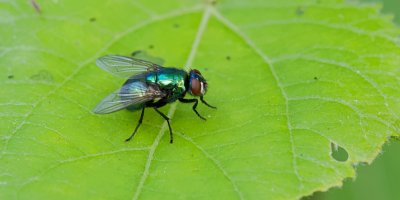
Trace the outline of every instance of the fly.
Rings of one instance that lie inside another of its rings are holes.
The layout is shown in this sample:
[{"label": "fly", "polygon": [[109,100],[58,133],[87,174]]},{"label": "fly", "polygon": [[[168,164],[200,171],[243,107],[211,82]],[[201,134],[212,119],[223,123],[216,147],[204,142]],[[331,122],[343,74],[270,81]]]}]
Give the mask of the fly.
[{"label": "fly", "polygon": [[203,97],[206,94],[208,85],[205,79],[198,70],[193,69],[188,72],[180,69],[168,67],[164,67],[154,63],[147,61],[130,57],[117,55],[108,55],[97,59],[96,64],[104,70],[114,75],[128,79],[120,88],[110,94],[105,98],[94,108],[93,112],[99,114],[106,114],[118,111],[123,109],[134,110],[141,110],[141,115],[135,129],[131,135],[126,141],[130,141],[133,137],[142,123],[144,112],[146,107],[151,107],[166,120],[169,128],[170,136],[170,143],[173,143],[173,135],[168,116],[157,109],[161,107],[178,100],[183,103],[193,103],[192,109],[201,119],[206,120],[203,116],[200,115],[196,109],[198,104],[198,98],[185,99],[186,92],[195,97],[199,97],[201,102],[211,108],[216,109],[216,107],[212,106],[205,101]]}]

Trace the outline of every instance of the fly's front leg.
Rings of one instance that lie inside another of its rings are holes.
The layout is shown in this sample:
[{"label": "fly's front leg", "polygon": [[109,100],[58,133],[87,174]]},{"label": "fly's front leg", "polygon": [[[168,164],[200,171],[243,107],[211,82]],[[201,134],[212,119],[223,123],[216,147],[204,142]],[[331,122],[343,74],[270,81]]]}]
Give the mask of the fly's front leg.
[{"label": "fly's front leg", "polygon": [[218,107],[212,106],[206,102],[203,98],[203,96],[200,96],[200,99],[202,102],[203,103],[207,106],[214,109],[218,109],[216,108]]},{"label": "fly's front leg", "polygon": [[131,140],[135,134],[142,123],[142,122],[144,115],[145,106],[143,106],[140,118],[136,127],[134,131],[131,135],[130,137],[125,140],[127,142]]},{"label": "fly's front leg", "polygon": [[204,120],[206,120],[206,118],[205,118],[199,114],[197,110],[196,109],[198,104],[198,100],[196,99],[187,99],[179,98],[178,100],[183,103],[194,103],[193,108],[192,106],[193,111],[197,114],[197,116]]}]

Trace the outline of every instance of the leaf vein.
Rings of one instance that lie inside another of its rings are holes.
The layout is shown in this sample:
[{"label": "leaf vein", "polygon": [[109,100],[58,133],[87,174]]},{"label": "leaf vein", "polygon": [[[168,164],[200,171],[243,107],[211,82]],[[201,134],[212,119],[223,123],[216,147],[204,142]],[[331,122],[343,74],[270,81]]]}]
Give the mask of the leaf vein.
[{"label": "leaf vein", "polygon": [[[166,130],[167,126],[167,122],[165,120],[161,128],[150,149],[147,161],[146,162],[143,174],[140,180],[138,185],[137,185],[135,193],[132,199],[134,200],[138,199],[141,193],[148,176],[152,161],[154,157],[155,151],[158,146],[160,141]],[[184,70],[188,70],[192,63],[202,36],[205,29],[208,23],[210,15],[210,9],[211,9],[210,5],[207,5],[204,10],[204,12],[198,29],[187,60],[186,63]],[[177,104],[175,103],[171,105],[171,106],[168,113],[168,117],[171,119],[175,113]]]},{"label": "leaf vein", "polygon": [[214,10],[213,14],[218,18],[220,22],[230,29],[239,36],[245,41],[247,45],[253,49],[264,61],[268,66],[274,78],[277,83],[277,85],[280,90],[282,95],[285,100],[285,109],[287,122],[287,126],[289,133],[289,139],[291,147],[292,161],[292,162],[294,173],[296,177],[299,182],[299,189],[302,190],[304,186],[302,182],[302,179],[298,171],[297,166],[296,155],[296,151],[292,130],[292,126],[290,120],[289,110],[288,97],[283,87],[281,82],[278,77],[273,66],[272,62],[269,57],[264,54],[253,42],[253,41],[238,29],[233,23],[223,16],[218,12]]},{"label": "leaf vein", "polygon": [[[174,17],[180,16],[185,14],[194,12],[198,10],[196,7],[192,9],[176,10],[172,12],[165,15],[159,16],[156,18],[152,18],[148,20],[131,27],[125,31],[115,35],[103,48],[96,52],[93,56],[86,60],[80,63],[72,73],[62,81],[62,82],[33,104],[32,108],[28,111],[26,115],[22,118],[20,123],[12,130],[10,136],[6,140],[1,151],[4,152],[8,149],[9,142],[21,128],[25,125],[25,121],[31,116],[36,108],[44,101],[49,97],[54,94],[77,75],[83,68],[91,63],[96,59],[111,46],[122,37],[139,29],[147,26],[157,21],[160,21]],[[1,160],[4,155],[1,152],[0,157]]]},{"label": "leaf vein", "polygon": [[222,166],[220,162],[213,157],[204,149],[199,145],[193,141],[193,139],[185,135],[178,132],[176,132],[178,136],[179,136],[189,142],[204,154],[204,156],[208,159],[215,165],[217,169],[221,171],[225,178],[230,182],[234,189],[234,190],[238,195],[240,199],[244,199],[242,192],[239,189],[236,182],[235,182],[233,178],[230,177],[228,173]]}]

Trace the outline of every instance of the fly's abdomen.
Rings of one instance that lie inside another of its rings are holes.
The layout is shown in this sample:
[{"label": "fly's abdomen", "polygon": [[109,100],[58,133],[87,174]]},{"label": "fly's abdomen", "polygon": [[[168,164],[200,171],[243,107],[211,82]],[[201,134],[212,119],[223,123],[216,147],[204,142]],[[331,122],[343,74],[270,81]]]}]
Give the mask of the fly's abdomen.
[{"label": "fly's abdomen", "polygon": [[[146,95],[145,91],[147,90],[146,85],[146,83],[138,79],[128,79],[121,88],[119,97],[120,95],[121,102],[127,102],[127,103],[132,101],[132,98],[140,98]],[[127,105],[127,109],[131,111],[133,111],[141,109],[144,105],[144,103],[135,103],[137,104],[133,104]]]},{"label": "fly's abdomen", "polygon": [[118,102],[125,105],[129,110],[137,110],[142,108],[149,102],[153,101],[157,99],[163,98],[167,95],[156,85],[147,83],[143,76],[133,76],[125,82],[120,90],[118,95],[119,99]]}]

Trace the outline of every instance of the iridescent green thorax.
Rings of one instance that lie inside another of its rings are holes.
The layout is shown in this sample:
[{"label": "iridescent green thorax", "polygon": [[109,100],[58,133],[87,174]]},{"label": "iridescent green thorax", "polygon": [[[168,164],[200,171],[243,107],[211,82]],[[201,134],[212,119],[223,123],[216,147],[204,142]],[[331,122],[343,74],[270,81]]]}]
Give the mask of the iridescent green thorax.
[{"label": "iridescent green thorax", "polygon": [[168,102],[172,102],[180,98],[185,96],[186,90],[185,82],[188,76],[187,72],[184,71],[179,69],[173,68],[163,68],[163,69],[146,74],[146,82],[149,84],[153,84],[151,83],[158,85],[160,89],[167,92],[167,100]]}]

